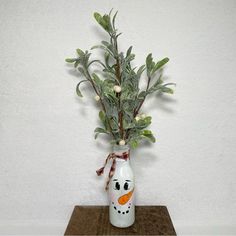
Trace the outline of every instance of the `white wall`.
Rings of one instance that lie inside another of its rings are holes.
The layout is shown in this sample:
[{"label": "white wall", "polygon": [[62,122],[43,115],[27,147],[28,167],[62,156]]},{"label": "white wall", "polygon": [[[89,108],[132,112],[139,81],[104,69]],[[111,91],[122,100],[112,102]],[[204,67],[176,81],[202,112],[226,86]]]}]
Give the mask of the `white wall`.
[{"label": "white wall", "polygon": [[236,150],[236,109],[236,80],[235,76],[236,62],[236,0],[221,1],[217,0],[193,1],[186,0],[176,1],[133,0],[127,1],[87,0],[29,1],[0,0],[0,173],[0,233],[5,234],[12,232],[25,234],[30,232],[55,233],[63,233],[74,205],[85,204],[107,204],[106,195],[103,191],[105,178],[96,178],[95,170],[100,167],[109,151],[109,145],[101,139],[96,142],[93,138],[93,131],[97,124],[97,114],[91,94],[85,93],[83,101],[75,96],[75,86],[79,80],[64,62],[64,58],[74,55],[76,48],[88,49],[102,40],[104,35],[92,18],[93,11],[107,12],[112,8],[119,10],[118,27],[123,33],[120,46],[125,51],[129,45],[134,45],[137,66],[142,63],[150,51],[157,60],[167,56],[171,59],[166,69],[166,75],[177,84],[175,95],[149,99],[144,111],[153,116],[152,129],[158,137],[158,143],[149,147],[143,147],[132,153],[132,162],[136,173],[137,189],[137,204],[158,204],[167,205],[178,233],[208,233],[219,234],[236,233],[234,225],[236,221],[236,176],[235,172],[236,162],[235,156]]}]

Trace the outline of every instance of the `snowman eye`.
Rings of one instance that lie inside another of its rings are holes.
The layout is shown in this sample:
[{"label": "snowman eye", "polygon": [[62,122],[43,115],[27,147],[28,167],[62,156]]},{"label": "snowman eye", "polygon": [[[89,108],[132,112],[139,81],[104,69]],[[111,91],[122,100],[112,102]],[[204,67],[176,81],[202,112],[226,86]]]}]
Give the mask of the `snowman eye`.
[{"label": "snowman eye", "polygon": [[124,190],[128,190],[129,188],[129,186],[127,182],[125,182],[124,186]]},{"label": "snowman eye", "polygon": [[120,190],[120,186],[119,182],[116,182],[115,184],[115,188],[116,190]]}]

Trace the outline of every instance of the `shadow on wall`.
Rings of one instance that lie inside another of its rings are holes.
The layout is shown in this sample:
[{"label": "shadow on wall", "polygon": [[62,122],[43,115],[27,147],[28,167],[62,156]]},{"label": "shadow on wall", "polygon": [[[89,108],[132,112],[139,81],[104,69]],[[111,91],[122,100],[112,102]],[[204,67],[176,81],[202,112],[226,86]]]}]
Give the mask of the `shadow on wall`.
[{"label": "shadow on wall", "polygon": [[[145,108],[145,110],[151,111],[152,110],[158,109],[168,113],[171,114],[175,113],[176,110],[174,109],[176,106],[177,103],[176,96],[175,96],[168,94],[159,93],[157,92],[155,96],[151,97],[148,97],[147,95],[147,102]],[[166,76],[165,76],[162,77],[162,78],[165,84],[170,78]],[[162,72],[163,71],[159,72],[162,73]],[[174,90],[175,92],[175,87]],[[172,106],[173,104],[174,106]],[[175,107],[173,108],[171,107]]]},{"label": "shadow on wall", "polygon": [[160,109],[168,113],[172,113],[171,114],[175,113],[176,110],[169,106],[170,105],[178,103],[176,102],[178,101],[174,98],[169,96],[170,95],[161,94],[157,94],[155,98],[154,97],[155,101],[155,107],[154,104],[154,100],[151,105],[152,109],[153,107],[157,109]]},{"label": "shadow on wall", "polygon": [[[152,147],[157,144],[155,143],[151,143],[147,141],[143,141],[145,142],[142,142],[139,148],[137,149],[132,150],[131,157],[131,158],[135,160],[134,162],[135,172],[142,176],[144,172],[145,176],[145,172],[148,167],[155,165],[155,164],[159,159],[158,154],[153,154],[153,149],[149,148]],[[170,114],[172,114],[176,112],[174,108],[172,108],[172,105],[176,105],[173,107],[176,107],[177,100],[169,95],[159,93],[154,97],[150,98],[146,105],[145,110],[151,111],[152,110],[158,109]]]}]

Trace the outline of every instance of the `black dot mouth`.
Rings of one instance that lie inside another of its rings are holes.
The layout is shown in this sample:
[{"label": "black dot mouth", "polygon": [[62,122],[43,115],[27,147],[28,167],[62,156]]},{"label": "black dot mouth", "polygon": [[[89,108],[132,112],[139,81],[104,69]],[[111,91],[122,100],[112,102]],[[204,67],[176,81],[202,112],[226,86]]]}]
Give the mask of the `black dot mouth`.
[{"label": "black dot mouth", "polygon": [[131,208],[131,203],[129,203],[128,209],[124,211],[119,210],[118,211],[117,206],[114,205],[114,202],[111,203],[115,206],[112,207],[117,211],[118,214],[123,214],[124,215],[129,213],[129,209]]}]

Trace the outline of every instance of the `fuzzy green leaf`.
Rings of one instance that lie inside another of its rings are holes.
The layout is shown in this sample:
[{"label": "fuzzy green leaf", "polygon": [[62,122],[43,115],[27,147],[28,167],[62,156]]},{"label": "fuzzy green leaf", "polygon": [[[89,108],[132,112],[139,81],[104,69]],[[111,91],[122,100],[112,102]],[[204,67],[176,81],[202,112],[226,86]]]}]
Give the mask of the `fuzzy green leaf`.
[{"label": "fuzzy green leaf", "polygon": [[100,111],[99,113],[99,117],[102,122],[105,122],[105,115],[104,111]]},{"label": "fuzzy green leaf", "polygon": [[94,17],[96,20],[102,27],[105,31],[109,32],[111,29],[110,21],[110,17],[109,16],[105,14],[106,15],[102,16],[98,13],[96,12],[94,13]]},{"label": "fuzzy green leaf", "polygon": [[125,119],[123,122],[123,127],[126,131],[126,129],[134,128],[135,126],[135,124],[131,122],[127,122]]},{"label": "fuzzy green leaf", "polygon": [[112,22],[113,30],[115,30],[115,20],[118,12],[117,10],[113,17]]},{"label": "fuzzy green leaf", "polygon": [[132,46],[130,46],[126,53],[126,57],[127,57],[131,54],[132,48]]},{"label": "fuzzy green leaf", "polygon": [[169,58],[165,58],[161,60],[162,61],[157,62],[153,69],[153,73],[159,69],[166,64],[169,60]]},{"label": "fuzzy green leaf", "polygon": [[146,68],[145,64],[144,66],[143,64],[142,67],[141,65],[137,71],[137,79],[141,79],[140,78],[143,72]]},{"label": "fuzzy green leaf", "polygon": [[153,60],[152,55],[152,53],[148,54],[148,56],[146,58],[146,65],[147,67],[151,64]]},{"label": "fuzzy green leaf", "polygon": [[97,134],[95,134],[95,140],[99,134],[103,133],[108,134],[108,132],[104,129],[100,127],[98,127],[93,131]]},{"label": "fuzzy green leaf", "polygon": [[103,82],[99,77],[97,74],[93,73],[92,76],[94,82],[99,91],[100,93],[101,91],[101,90]]},{"label": "fuzzy green leaf", "polygon": [[99,48],[100,49],[106,50],[106,47],[102,45],[93,45],[95,46],[91,47],[91,50]]},{"label": "fuzzy green leaf", "polygon": [[84,56],[85,53],[80,49],[78,49],[80,48],[76,49],[77,54],[80,56]]},{"label": "fuzzy green leaf", "polygon": [[173,89],[172,89],[168,87],[163,86],[162,88],[161,86],[161,92],[165,93],[172,94],[174,93]]},{"label": "fuzzy green leaf", "polygon": [[87,80],[83,80],[79,82],[76,87],[76,92],[79,97],[83,97],[82,93],[81,92],[79,87],[81,83],[86,82],[87,82]]},{"label": "fuzzy green leaf", "polygon": [[140,130],[145,128],[149,126],[151,123],[151,121],[152,117],[150,116],[148,116],[143,119],[139,119],[141,120],[136,121],[136,128]]},{"label": "fuzzy green leaf", "polygon": [[73,63],[77,61],[77,58],[67,58],[64,60],[68,63]]},{"label": "fuzzy green leaf", "polygon": [[150,141],[154,143],[156,140],[151,131],[149,130],[142,130],[141,133],[142,136],[146,138]]},{"label": "fuzzy green leaf", "polygon": [[141,91],[138,95],[138,99],[141,100],[143,100],[144,99],[146,95],[146,91]]},{"label": "fuzzy green leaf", "polygon": [[108,132],[104,129],[100,127],[97,127],[94,131],[94,132],[101,133],[106,133]]},{"label": "fuzzy green leaf", "polygon": [[95,12],[94,15],[94,17],[99,24],[100,24],[102,17],[98,12]]},{"label": "fuzzy green leaf", "polygon": [[97,74],[93,73],[92,76],[94,80],[96,83],[100,83],[101,81],[101,80]]},{"label": "fuzzy green leaf", "polygon": [[152,53],[148,54],[148,56],[146,58],[146,63],[147,73],[148,77],[149,77],[153,68],[153,64],[154,64],[152,56]]},{"label": "fuzzy green leaf", "polygon": [[138,147],[139,145],[139,143],[137,139],[134,139],[129,142],[129,143],[132,149],[133,148],[134,149]]}]

